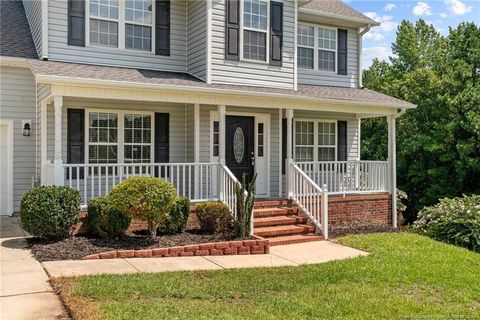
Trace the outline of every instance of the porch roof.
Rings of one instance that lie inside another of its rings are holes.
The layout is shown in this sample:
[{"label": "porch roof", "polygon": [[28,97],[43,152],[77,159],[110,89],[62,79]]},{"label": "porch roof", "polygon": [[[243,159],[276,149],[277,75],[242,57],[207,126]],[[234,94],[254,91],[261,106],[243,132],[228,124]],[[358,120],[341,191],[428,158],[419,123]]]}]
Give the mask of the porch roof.
[{"label": "porch roof", "polygon": [[254,96],[259,96],[303,100],[312,100],[339,102],[355,104],[361,103],[367,105],[399,109],[415,108],[413,104],[364,88],[364,89],[309,85],[298,85],[298,90],[288,89],[220,84],[208,84],[186,73],[177,73],[149,70],[104,66],[69,63],[37,60],[32,59],[27,62],[38,82],[43,83],[87,83],[94,85],[106,84],[120,86],[144,87],[148,89],[171,89],[200,90],[205,93],[216,94],[214,93],[250,94]]}]

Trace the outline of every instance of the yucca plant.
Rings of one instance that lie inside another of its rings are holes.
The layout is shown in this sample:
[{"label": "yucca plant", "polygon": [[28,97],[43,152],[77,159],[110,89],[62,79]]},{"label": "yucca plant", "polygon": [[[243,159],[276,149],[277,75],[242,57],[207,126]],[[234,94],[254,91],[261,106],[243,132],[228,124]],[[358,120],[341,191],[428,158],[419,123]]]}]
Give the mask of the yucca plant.
[{"label": "yucca plant", "polygon": [[254,193],[255,182],[257,177],[256,173],[248,184],[246,180],[244,175],[241,182],[242,183],[237,183],[235,192],[236,192],[237,203],[236,206],[236,218],[234,224],[234,231],[237,237],[241,238],[245,238],[250,236],[251,231],[251,226],[252,212],[255,198]]}]

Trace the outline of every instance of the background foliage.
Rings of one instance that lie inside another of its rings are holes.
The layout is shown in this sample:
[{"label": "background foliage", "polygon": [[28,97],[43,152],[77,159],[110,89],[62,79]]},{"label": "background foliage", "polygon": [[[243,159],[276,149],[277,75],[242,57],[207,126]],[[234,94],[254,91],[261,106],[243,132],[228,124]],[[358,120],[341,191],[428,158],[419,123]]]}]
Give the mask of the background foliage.
[{"label": "background foliage", "polygon": [[[426,206],[436,203],[440,198],[457,196],[464,194],[480,193],[480,27],[472,23],[461,23],[457,28],[449,30],[449,35],[445,37],[438,33],[433,26],[420,20],[414,24],[404,20],[398,28],[396,41],[392,46],[393,55],[388,62],[375,60],[370,68],[364,71],[364,86],[369,88],[416,104],[418,108],[409,111],[397,121],[397,172],[398,188],[403,190],[408,194],[407,209],[404,215],[406,223],[412,223],[416,218],[417,212]],[[362,160],[387,160],[387,126],[384,118],[362,120]]]}]

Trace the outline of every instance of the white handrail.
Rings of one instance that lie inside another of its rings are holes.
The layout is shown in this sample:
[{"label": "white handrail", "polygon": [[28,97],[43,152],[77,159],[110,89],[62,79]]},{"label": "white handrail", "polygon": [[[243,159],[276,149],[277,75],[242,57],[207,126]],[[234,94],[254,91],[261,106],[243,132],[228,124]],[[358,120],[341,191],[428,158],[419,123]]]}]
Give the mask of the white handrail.
[{"label": "white handrail", "polygon": [[326,192],[326,184],[323,190],[306,174],[290,159],[287,162],[289,178],[288,180],[289,188],[289,196],[302,211],[322,233],[322,234],[326,240],[328,237],[328,196]]},{"label": "white handrail", "polygon": [[193,201],[198,201],[215,200],[217,196],[214,189],[215,182],[213,180],[218,163],[125,163],[121,164],[64,164],[65,184],[79,191],[82,197],[82,204],[86,204],[91,199],[98,196],[106,196],[113,187],[129,177],[138,176],[153,176],[161,178],[171,183],[176,189],[179,195],[187,197]]},{"label": "white handrail", "polygon": [[295,164],[318,185],[328,184],[329,193],[340,193],[338,194],[351,193],[385,192],[389,191],[389,182],[388,167],[389,165],[387,161],[323,161],[319,162],[300,162]]}]

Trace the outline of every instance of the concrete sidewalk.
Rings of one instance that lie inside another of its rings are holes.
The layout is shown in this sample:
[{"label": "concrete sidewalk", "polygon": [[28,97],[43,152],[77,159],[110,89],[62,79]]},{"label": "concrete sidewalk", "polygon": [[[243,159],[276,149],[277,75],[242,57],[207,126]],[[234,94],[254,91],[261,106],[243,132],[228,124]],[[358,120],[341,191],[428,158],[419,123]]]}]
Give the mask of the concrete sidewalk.
[{"label": "concrete sidewalk", "polygon": [[123,274],[145,272],[162,272],[192,270],[210,270],[259,267],[294,266],[302,264],[314,264],[366,255],[369,253],[326,241],[316,241],[304,243],[271,247],[270,254],[262,255],[220,256],[190,257],[152,258],[137,258],[102,260],[74,260],[43,262],[44,267],[52,277],[89,275],[100,274]]},{"label": "concrete sidewalk", "polygon": [[0,217],[0,315],[0,319],[69,319],[58,297],[53,291],[48,281],[48,277],[39,262],[33,258],[28,250],[24,232],[19,226],[17,218],[13,217]]}]

